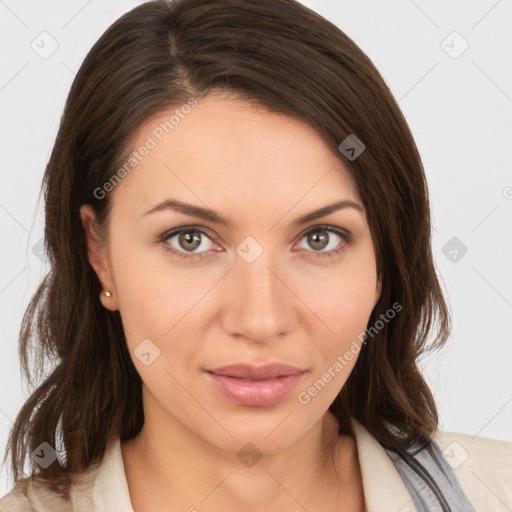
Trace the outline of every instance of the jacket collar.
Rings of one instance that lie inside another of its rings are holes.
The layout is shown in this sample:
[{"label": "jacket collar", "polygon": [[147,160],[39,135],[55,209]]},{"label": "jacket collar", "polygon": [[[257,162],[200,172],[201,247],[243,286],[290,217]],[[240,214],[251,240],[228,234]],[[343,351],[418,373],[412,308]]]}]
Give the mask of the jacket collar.
[{"label": "jacket collar", "polygon": [[357,419],[351,418],[352,429],[354,433],[362,476],[367,512],[379,512],[383,510],[388,510],[404,512],[415,512],[415,507],[400,475],[393,462],[379,442],[371,434]]},{"label": "jacket collar", "polygon": [[[362,476],[367,512],[379,512],[383,510],[394,510],[402,512],[414,512],[415,509],[404,483],[393,462],[379,443],[361,423],[352,417],[351,423],[356,442],[357,450]],[[114,437],[109,444],[95,478],[94,483],[92,500],[99,510],[106,512],[133,512],[123,461],[119,437]]]},{"label": "jacket collar", "polygon": [[130,499],[129,491],[127,482],[121,448],[120,438],[117,436],[109,442],[95,479],[92,494],[92,502],[96,505],[95,510],[100,510],[103,512],[134,512]]}]

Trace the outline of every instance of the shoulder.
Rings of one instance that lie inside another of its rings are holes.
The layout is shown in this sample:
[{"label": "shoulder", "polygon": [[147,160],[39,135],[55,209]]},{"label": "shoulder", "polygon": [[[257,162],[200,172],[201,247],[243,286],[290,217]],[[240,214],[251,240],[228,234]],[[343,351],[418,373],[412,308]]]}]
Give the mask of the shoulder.
[{"label": "shoulder", "polygon": [[476,510],[488,510],[499,511],[512,509],[512,442],[491,439],[481,436],[473,436],[469,434],[439,430],[431,437],[443,452],[443,453],[464,492]]},{"label": "shoulder", "polygon": [[50,491],[36,479],[26,478],[14,486],[10,492],[0,499],[0,512],[72,512],[73,509],[71,503],[60,496],[56,493]]},{"label": "shoulder", "polygon": [[89,511],[91,502],[87,495],[91,495],[91,491],[96,471],[96,466],[75,477],[74,482],[71,487],[70,498],[66,499],[56,493],[48,489],[41,481],[36,478],[24,478],[14,486],[12,490],[5,495],[0,500],[0,512],[73,512],[77,511],[84,512]]},{"label": "shoulder", "polygon": [[0,512],[9,512],[13,511],[22,512],[32,512],[31,506],[26,494],[21,485],[17,485],[8,493],[1,498],[0,499]]}]

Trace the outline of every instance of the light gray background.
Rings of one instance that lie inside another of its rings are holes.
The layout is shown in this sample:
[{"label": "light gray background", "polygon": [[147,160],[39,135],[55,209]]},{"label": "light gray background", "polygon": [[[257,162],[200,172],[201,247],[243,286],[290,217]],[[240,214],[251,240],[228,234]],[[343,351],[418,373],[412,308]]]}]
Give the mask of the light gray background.
[{"label": "light gray background", "polygon": [[[438,402],[442,429],[512,441],[512,349],[510,330],[512,315],[512,242],[511,238],[512,188],[511,158],[512,115],[512,6],[510,1],[371,1],[303,0],[309,6],[339,26],[370,56],[398,100],[420,149],[430,187],[434,227],[433,250],[452,311],[454,329],[445,349],[422,364]],[[67,92],[74,75],[92,44],[117,17],[142,2],[119,0],[74,0],[70,1],[0,0],[0,39],[2,52],[0,66],[1,152],[0,223],[1,228],[0,307],[1,314],[0,377],[0,447],[3,453],[9,429],[29,391],[20,379],[17,344],[21,316],[45,270],[44,257],[37,258],[37,245],[43,234],[42,201],[37,202],[43,172],[51,150]],[[6,467],[0,471],[0,497],[11,487]],[[58,47],[50,56],[40,54],[51,50],[56,40]],[[460,244],[467,246],[467,254],[462,253]],[[466,40],[468,47],[460,56]]]}]

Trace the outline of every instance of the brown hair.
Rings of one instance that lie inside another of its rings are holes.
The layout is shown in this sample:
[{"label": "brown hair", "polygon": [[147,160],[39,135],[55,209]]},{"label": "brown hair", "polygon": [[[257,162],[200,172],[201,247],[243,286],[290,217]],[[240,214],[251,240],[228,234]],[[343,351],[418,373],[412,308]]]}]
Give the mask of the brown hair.
[{"label": "brown hair", "polygon": [[[102,227],[107,225],[111,197],[100,199],[93,192],[105,184],[126,159],[138,128],[158,113],[214,91],[230,92],[270,111],[288,114],[312,125],[338,155],[354,180],[365,207],[375,247],[378,272],[382,279],[382,294],[368,321],[371,326],[397,302],[403,309],[368,343],[364,343],[356,364],[346,384],[330,407],[340,422],[340,433],[347,430],[347,417],[356,417],[379,442],[402,453],[424,435],[430,436],[439,426],[435,400],[416,363],[426,351],[442,346],[449,334],[450,319],[433,263],[428,192],[421,160],[408,125],[381,75],[360,48],[335,25],[294,0],[153,0],[134,8],[113,23],[89,51],[72,85],[54,146],[44,177],[46,250],[51,267],[26,310],[20,333],[20,356],[24,374],[30,382],[29,355],[36,361],[37,386],[21,409],[12,428],[4,462],[10,449],[15,483],[22,477],[25,459],[41,442],[47,442],[65,455],[44,469],[31,460],[31,476],[38,474],[50,488],[67,495],[73,474],[81,473],[103,457],[109,437],[118,434],[123,441],[138,435],[144,423],[141,394],[142,382],[130,358],[119,313],[106,310],[99,301],[100,283],[89,261],[78,208],[86,202],[94,207]],[[337,148],[352,133],[365,144],[365,150],[354,160],[346,159]]]}]

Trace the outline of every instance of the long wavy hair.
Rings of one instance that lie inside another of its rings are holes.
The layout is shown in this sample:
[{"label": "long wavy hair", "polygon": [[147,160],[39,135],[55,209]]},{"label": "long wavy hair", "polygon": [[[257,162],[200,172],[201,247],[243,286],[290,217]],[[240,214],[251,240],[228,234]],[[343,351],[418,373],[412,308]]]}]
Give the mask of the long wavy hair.
[{"label": "long wavy hair", "polygon": [[[37,475],[51,489],[66,497],[74,477],[102,458],[111,435],[118,435],[122,441],[136,437],[143,425],[142,381],[130,358],[119,312],[106,310],[98,299],[102,287],[89,261],[79,209],[86,202],[94,207],[101,227],[109,222],[110,194],[99,199],[97,192],[127,160],[138,128],[156,115],[213,91],[230,92],[270,111],[287,114],[310,124],[339,156],[350,173],[366,209],[383,292],[370,317],[371,326],[397,302],[403,308],[373,336],[371,343],[364,343],[352,373],[330,408],[340,423],[340,433],[348,431],[347,417],[357,418],[379,442],[405,456],[413,445],[426,446],[439,424],[435,400],[417,364],[425,353],[443,346],[450,332],[450,318],[431,253],[431,224],[428,191],[421,159],[406,121],[382,76],[361,49],[338,27],[294,0],[153,0],[136,7],[117,19],[91,48],[73,81],[43,180],[45,203],[45,246],[50,268],[31,300],[22,320],[19,349],[22,371],[32,388],[10,431],[4,462],[10,453],[14,483],[22,479],[27,456],[30,465],[29,478]],[[43,469],[28,456],[44,441],[56,448],[59,458]],[[352,133],[366,145],[357,159],[347,159],[337,148]]]}]

